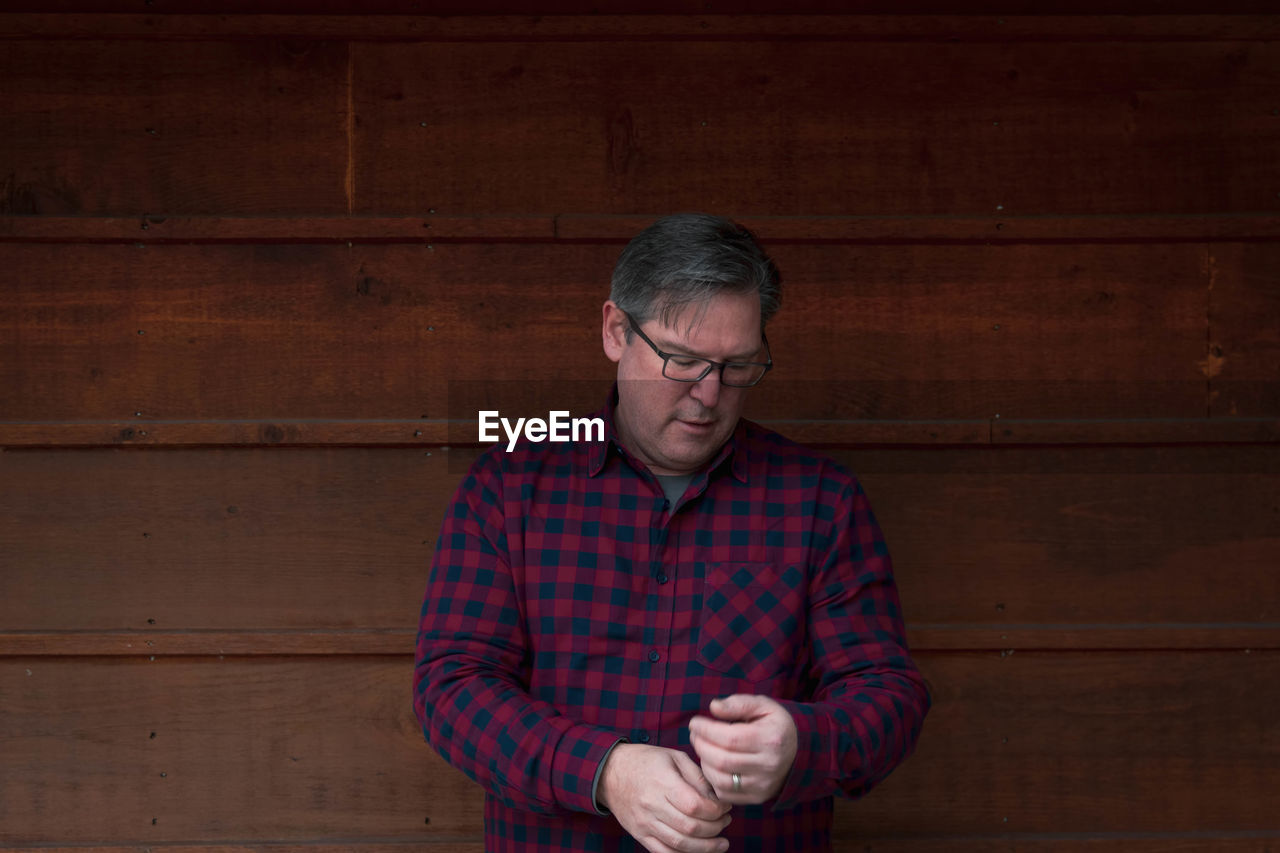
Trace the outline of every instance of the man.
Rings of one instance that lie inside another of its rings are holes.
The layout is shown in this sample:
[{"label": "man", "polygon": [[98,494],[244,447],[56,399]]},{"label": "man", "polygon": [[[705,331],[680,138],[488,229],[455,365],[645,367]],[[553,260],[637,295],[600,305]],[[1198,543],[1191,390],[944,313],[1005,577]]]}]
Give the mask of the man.
[{"label": "man", "polygon": [[930,702],[922,679],[909,657],[889,557],[864,493],[853,476],[833,462],[739,417],[747,393],[773,366],[764,327],[778,307],[778,274],[748,232],[725,219],[689,213],[660,220],[635,238],[621,254],[603,310],[603,351],[617,366],[617,383],[604,412],[605,442],[496,446],[477,459],[446,514],[422,611],[415,676],[415,708],[430,744],[484,788],[487,851],[648,851],[829,850],[833,794],[861,796],[911,753]]}]

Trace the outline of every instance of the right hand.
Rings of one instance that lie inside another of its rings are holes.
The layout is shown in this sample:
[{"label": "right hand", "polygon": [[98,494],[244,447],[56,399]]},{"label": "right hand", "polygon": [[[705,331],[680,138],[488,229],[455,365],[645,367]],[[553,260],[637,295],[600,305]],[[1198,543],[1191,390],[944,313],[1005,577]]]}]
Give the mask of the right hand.
[{"label": "right hand", "polygon": [[597,792],[598,802],[610,811],[626,831],[652,853],[722,853],[728,849],[728,841],[718,836],[730,821],[730,804],[721,802],[696,763],[681,751],[646,745],[619,743],[610,753],[603,769]]}]

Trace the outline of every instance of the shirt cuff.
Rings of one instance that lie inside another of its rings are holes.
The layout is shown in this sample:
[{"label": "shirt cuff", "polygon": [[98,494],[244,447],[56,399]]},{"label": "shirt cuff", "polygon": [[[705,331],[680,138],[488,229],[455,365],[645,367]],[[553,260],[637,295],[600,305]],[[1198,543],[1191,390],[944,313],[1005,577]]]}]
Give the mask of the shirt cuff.
[{"label": "shirt cuff", "polygon": [[596,783],[605,758],[609,751],[621,740],[616,733],[586,725],[578,724],[566,731],[558,744],[553,758],[552,769],[553,788],[559,805],[573,811],[599,813],[594,798]]},{"label": "shirt cuff", "polygon": [[780,703],[790,713],[797,729],[797,751],[790,771],[773,804],[775,810],[789,809],[799,804],[833,794],[839,787],[835,778],[837,764],[831,752],[834,741],[831,735],[829,719],[812,704],[780,699]]},{"label": "shirt cuff", "polygon": [[602,815],[610,815],[609,811],[600,805],[597,796],[599,783],[601,779],[604,767],[609,757],[618,744],[630,742],[624,738],[619,738],[608,750],[600,762],[597,768],[591,791],[592,804],[594,805],[597,814]]}]

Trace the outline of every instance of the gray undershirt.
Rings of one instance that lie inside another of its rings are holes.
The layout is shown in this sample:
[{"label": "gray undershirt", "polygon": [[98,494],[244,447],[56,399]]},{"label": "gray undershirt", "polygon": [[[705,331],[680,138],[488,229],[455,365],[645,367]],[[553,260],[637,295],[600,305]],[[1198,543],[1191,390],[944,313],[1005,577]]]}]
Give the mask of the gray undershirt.
[{"label": "gray undershirt", "polygon": [[655,475],[659,482],[668,501],[673,508],[694,478],[693,474],[685,475]]}]

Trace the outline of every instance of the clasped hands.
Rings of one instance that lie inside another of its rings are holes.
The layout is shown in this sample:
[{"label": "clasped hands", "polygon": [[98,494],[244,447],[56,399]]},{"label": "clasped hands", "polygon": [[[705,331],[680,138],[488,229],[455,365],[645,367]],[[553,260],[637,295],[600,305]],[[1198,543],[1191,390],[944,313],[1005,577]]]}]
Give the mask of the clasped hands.
[{"label": "clasped hands", "polygon": [[760,804],[778,794],[797,754],[797,729],[789,712],[775,700],[761,695],[737,694],[710,702],[710,717],[697,715],[690,722],[691,744],[701,763],[697,765],[682,751],[638,744],[618,744],[607,759],[597,792],[600,803],[612,813],[627,832],[653,853],[723,853],[729,842],[719,836],[730,821],[729,812],[733,804]]}]

